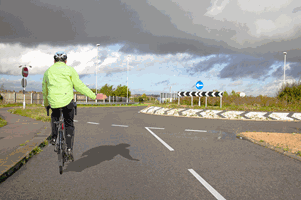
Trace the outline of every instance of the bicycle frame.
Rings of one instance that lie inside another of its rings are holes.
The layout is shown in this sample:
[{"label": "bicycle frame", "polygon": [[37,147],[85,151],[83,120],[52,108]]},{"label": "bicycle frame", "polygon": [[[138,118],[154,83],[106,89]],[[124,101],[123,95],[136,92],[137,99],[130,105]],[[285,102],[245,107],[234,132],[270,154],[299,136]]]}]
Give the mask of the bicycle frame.
[{"label": "bicycle frame", "polygon": [[[60,108],[60,117],[59,121],[53,123],[56,125],[58,125],[58,133],[56,142],[55,147],[55,152],[57,149],[58,158],[59,162],[59,166],[60,174],[64,173],[63,172],[64,161],[65,163],[67,160],[67,155],[66,153],[67,147],[65,133],[64,120],[62,108]],[[77,107],[76,102],[73,102],[74,106],[75,116],[77,113]],[[48,106],[47,109],[47,116],[49,116],[49,112],[50,106]],[[74,160],[73,155],[72,157],[72,163]]]}]

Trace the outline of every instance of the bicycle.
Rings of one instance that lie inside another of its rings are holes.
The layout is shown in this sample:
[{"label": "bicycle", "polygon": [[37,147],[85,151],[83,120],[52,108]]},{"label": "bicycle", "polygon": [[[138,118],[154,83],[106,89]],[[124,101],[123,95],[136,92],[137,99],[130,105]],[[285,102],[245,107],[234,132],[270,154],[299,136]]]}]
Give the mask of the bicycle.
[{"label": "bicycle", "polygon": [[[55,153],[56,151],[58,155],[59,167],[59,171],[61,175],[63,172],[64,163],[68,161],[69,160],[66,151],[67,153],[67,147],[65,133],[64,123],[64,119],[63,115],[62,108],[60,108],[60,118],[58,122],[53,122],[58,125],[58,133],[55,146],[54,149]],[[77,106],[76,102],[73,102],[74,106],[75,115],[77,115]],[[49,109],[52,107],[48,106],[47,109],[47,116],[49,116]],[[73,155],[71,159],[73,163],[74,162],[74,158]]]}]

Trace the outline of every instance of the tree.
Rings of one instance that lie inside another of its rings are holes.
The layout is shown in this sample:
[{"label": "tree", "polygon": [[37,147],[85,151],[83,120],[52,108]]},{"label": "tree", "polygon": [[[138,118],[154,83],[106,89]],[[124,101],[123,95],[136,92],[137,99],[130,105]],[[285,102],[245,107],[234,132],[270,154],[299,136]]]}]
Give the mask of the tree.
[{"label": "tree", "polygon": [[148,98],[144,92],[141,97],[146,100],[148,100]]},{"label": "tree", "polygon": [[2,84],[0,90],[2,92],[5,90],[4,85],[5,84]]},{"label": "tree", "polygon": [[100,90],[100,93],[102,93],[106,95],[107,97],[110,96],[115,96],[113,94],[114,92],[113,85],[110,86],[108,84],[104,85]]},{"label": "tree", "polygon": [[[113,93],[115,96],[123,97],[127,97],[127,86],[122,86],[120,85],[122,84],[118,85],[116,89]],[[128,91],[128,95],[130,98],[131,94],[130,90],[128,90]]]}]

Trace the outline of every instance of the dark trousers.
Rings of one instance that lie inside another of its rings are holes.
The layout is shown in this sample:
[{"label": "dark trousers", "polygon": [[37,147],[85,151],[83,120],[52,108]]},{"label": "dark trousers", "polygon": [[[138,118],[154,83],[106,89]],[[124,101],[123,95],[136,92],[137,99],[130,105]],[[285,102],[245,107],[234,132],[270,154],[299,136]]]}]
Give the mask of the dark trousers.
[{"label": "dark trousers", "polygon": [[[64,120],[64,126],[66,139],[67,147],[73,149],[74,133],[75,128],[73,118],[74,120],[74,103],[73,105],[74,100],[72,98],[72,100],[69,104],[64,107],[62,107],[62,109]],[[52,138],[54,137],[56,138],[58,134],[58,128],[56,124],[53,123],[59,121],[60,115],[60,109],[58,108],[52,109],[51,107],[52,111],[51,118],[52,134]]]}]

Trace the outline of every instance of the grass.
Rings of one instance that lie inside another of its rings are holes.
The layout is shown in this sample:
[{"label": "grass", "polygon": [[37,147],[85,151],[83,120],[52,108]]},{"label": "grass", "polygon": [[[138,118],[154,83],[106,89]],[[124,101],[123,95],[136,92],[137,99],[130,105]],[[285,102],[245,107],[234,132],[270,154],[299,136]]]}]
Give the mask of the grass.
[{"label": "grass", "polygon": [[[52,111],[50,108],[49,112],[49,116],[47,116],[47,112],[45,108],[42,104],[26,104],[26,108],[24,110],[23,107],[23,103],[17,103],[11,104],[13,103],[6,104],[2,102],[0,104],[0,110],[1,108],[10,107],[15,107],[7,111],[13,114],[17,114],[25,117],[29,117],[33,119],[45,122],[51,122],[51,115]],[[77,104],[77,107],[125,107],[148,106],[147,105],[149,104],[144,104],[126,105],[119,104],[115,105],[85,105]],[[4,119],[0,118],[0,127],[7,125],[7,123]]]},{"label": "grass", "polygon": [[[204,102],[201,102],[201,106],[198,106],[198,97],[194,97],[193,100],[194,106],[191,106],[191,97],[184,97],[180,99],[180,105],[178,105],[178,99],[171,102],[159,103],[157,100],[147,101],[141,104],[128,105],[116,104],[110,105],[106,104],[102,105],[89,105],[77,104],[77,107],[125,107],[148,106],[154,106],[166,108],[169,108],[184,109],[182,108],[197,109],[220,110],[235,111],[272,112],[301,112],[301,101],[293,100],[288,101],[284,100],[278,100],[277,98],[273,98],[264,96],[254,97],[240,97],[236,95],[230,95],[222,98],[223,104],[221,109],[220,106],[220,97],[211,97],[207,98],[207,107],[205,107]],[[9,110],[10,113],[17,114],[23,116],[28,117],[45,122],[51,122],[51,110],[50,108],[48,117],[45,107],[40,104],[27,104],[25,109],[23,111],[23,103],[11,103],[7,104],[0,102],[0,109],[6,107],[15,107]],[[0,118],[0,127],[4,126],[8,123],[6,121]],[[200,99],[204,101],[204,97]]]}]

